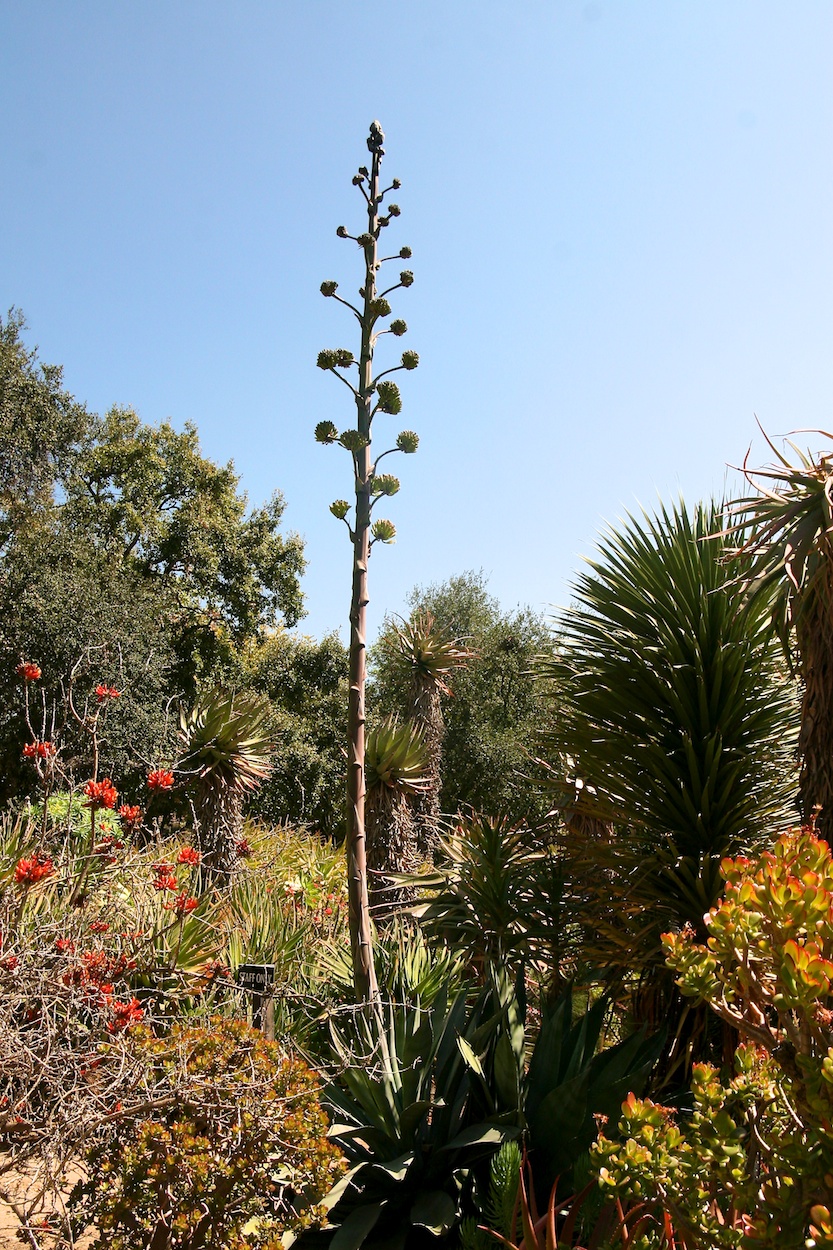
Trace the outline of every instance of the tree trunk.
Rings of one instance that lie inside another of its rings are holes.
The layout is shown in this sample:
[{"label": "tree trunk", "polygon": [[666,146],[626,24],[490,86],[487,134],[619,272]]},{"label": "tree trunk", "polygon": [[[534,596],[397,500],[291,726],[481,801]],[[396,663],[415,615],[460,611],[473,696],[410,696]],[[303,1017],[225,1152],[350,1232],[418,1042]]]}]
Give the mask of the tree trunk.
[{"label": "tree trunk", "polygon": [[812,609],[800,617],[797,628],[797,640],[800,657],[800,675],[804,684],[798,747],[801,763],[799,787],[802,820],[809,822],[818,808],[817,832],[833,847],[833,634],[826,605],[832,600],[821,591]]}]

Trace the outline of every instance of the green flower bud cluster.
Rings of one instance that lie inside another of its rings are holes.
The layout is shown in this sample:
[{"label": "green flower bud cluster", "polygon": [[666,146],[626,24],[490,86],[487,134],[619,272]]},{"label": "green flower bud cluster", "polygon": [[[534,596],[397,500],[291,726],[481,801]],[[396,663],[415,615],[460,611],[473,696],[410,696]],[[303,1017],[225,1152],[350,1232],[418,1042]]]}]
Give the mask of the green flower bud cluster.
[{"label": "green flower bud cluster", "polygon": [[398,493],[401,484],[398,478],[390,474],[382,474],[374,477],[371,487],[372,494],[379,496],[392,496]]},{"label": "green flower bud cluster", "polygon": [[403,352],[401,360],[402,367],[409,371],[417,368],[419,363],[419,354],[415,351],[410,350]]},{"label": "green flower bud cluster", "polygon": [[372,234],[365,232],[356,237],[356,241],[358,245],[366,248],[374,243],[374,238]]},{"label": "green flower bud cluster", "polygon": [[342,225],[337,228],[336,235],[341,238],[346,238],[350,237],[348,232],[345,226]]},{"label": "green flower bud cluster", "polygon": [[392,189],[397,190],[401,188],[401,181],[397,178],[392,179]]},{"label": "green flower bud cluster", "polygon": [[411,286],[415,280],[412,271],[406,270],[400,273],[400,282],[402,286],[406,288]]},{"label": "green flower bud cluster", "polygon": [[387,299],[380,297],[371,301],[368,309],[371,315],[375,318],[389,316],[391,312],[391,307]]},{"label": "green flower bud cluster", "polygon": [[419,439],[416,433],[409,430],[401,432],[398,436],[396,442],[397,449],[407,454],[411,454],[416,452],[419,444]]},{"label": "green flower bud cluster", "polygon": [[412,249],[407,246],[403,246],[400,250],[399,257],[403,259],[410,259],[412,256]]},{"label": "green flower bud cluster", "polygon": [[367,167],[361,166],[358,170],[359,175],[360,175],[364,178],[369,178],[369,171]]},{"label": "green flower bud cluster", "polygon": [[331,370],[337,367],[344,368],[348,367],[354,363],[354,358],[352,353],[346,349],[325,349],[318,354],[317,361],[317,365],[320,369],[327,370]]},{"label": "green flower bud cluster", "polygon": [[367,436],[356,429],[349,429],[341,433],[338,441],[342,447],[352,452],[356,452],[368,446],[369,440]]},{"label": "green flower bud cluster", "polygon": [[381,153],[384,140],[384,133],[378,120],[374,120],[370,126],[370,132],[367,141],[368,150],[372,152],[377,151]]},{"label": "green flower bud cluster", "polygon": [[397,204],[393,203],[388,206],[388,216],[395,218],[401,216],[401,209]]},{"label": "green flower bud cluster", "polygon": [[378,383],[377,387],[378,403],[378,410],[384,413],[395,415],[401,411],[402,406],[400,392],[396,383],[386,380]]},{"label": "green flower bud cluster", "polygon": [[395,541],[396,531],[395,527],[390,520],[379,518],[371,525],[371,532],[374,540],[386,543],[392,543]]},{"label": "green flower bud cluster", "polygon": [[329,297],[335,295],[339,284],[335,281],[325,281],[321,283],[320,290],[322,295]]},{"label": "green flower bud cluster", "polygon": [[389,327],[391,333],[398,337],[404,335],[407,331],[407,325],[405,321],[401,319],[397,319],[392,321]]},{"label": "green flower bud cluster", "polygon": [[337,519],[342,520],[346,517],[350,509],[350,504],[345,500],[337,500],[330,504],[330,511]]},{"label": "green flower bud cluster", "polygon": [[315,439],[320,443],[327,445],[336,442],[338,438],[338,429],[332,421],[322,421],[317,424],[315,428]]}]

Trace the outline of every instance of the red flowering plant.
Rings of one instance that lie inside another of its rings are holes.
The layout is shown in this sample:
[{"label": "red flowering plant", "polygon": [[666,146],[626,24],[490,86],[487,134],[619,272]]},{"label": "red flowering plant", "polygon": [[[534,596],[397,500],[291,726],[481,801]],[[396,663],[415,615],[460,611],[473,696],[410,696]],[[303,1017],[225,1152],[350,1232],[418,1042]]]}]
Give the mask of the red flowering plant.
[{"label": "red flowering plant", "polygon": [[[0,1153],[0,1202],[12,1201],[23,1228],[31,1231],[42,1217],[62,1210],[67,1168],[75,1166],[96,1132],[122,1114],[129,1117],[146,1096],[143,1064],[133,1056],[131,1036],[138,1023],[164,1028],[185,1002],[227,995],[228,972],[221,960],[225,940],[218,910],[207,898],[201,907],[188,885],[197,866],[188,846],[139,848],[109,831],[99,835],[91,855],[75,838],[62,841],[50,830],[51,853],[36,848],[38,839],[31,820],[24,813],[14,821],[0,818]],[[91,816],[111,817],[115,787],[102,781],[86,785],[83,799]],[[34,1166],[41,1180],[22,1198],[4,1183],[10,1168],[17,1173]],[[163,890],[153,888],[166,877]]]}]

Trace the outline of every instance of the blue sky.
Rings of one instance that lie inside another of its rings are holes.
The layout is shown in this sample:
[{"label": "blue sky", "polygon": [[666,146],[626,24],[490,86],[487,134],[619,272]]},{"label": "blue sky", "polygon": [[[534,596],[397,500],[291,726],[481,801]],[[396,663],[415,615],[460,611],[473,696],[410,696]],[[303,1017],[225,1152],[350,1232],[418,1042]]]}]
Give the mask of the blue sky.
[{"label": "blue sky", "polygon": [[308,551],[306,632],[345,628],[350,582],[347,533],[328,513],[329,502],[351,491],[347,454],[312,441],[317,420],[349,424],[348,393],[314,367],[320,347],[354,345],[349,317],[317,292],[323,278],[337,279],[346,293],[360,284],[357,251],[334,236],[338,224],[359,227],[361,202],[351,183],[371,118],[379,117],[387,135],[385,172],[402,180],[402,215],[386,234],[390,246],[412,245],[415,285],[394,302],[422,365],[403,379],[403,417],[383,420],[421,434],[420,453],[398,461],[402,489],[386,510],[398,528],[397,546],[373,550],[370,620],[403,608],[409,588],[482,567],[501,603],[545,610],[569,600],[569,582],[604,522],[681,492],[691,501],[723,489],[727,463],[768,458],[754,416],[773,434],[832,425],[833,385],[833,9],[828,0],[521,0],[424,0],[363,6],[342,0],[133,1],[0,0],[0,64],[5,100],[0,188],[0,307],[20,306],[44,361],[64,364],[66,384],[94,410],[131,404],[145,421],[197,422],[206,454],[234,462],[253,504],[280,488],[287,501],[286,526],[304,534]]}]

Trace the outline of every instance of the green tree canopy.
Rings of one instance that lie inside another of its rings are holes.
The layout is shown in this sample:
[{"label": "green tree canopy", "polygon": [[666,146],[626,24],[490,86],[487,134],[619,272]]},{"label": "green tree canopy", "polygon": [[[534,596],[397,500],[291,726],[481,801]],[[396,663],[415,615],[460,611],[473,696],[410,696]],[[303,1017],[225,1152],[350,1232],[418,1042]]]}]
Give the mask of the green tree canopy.
[{"label": "green tree canopy", "polygon": [[251,649],[246,662],[252,686],[268,696],[273,709],[269,729],[276,744],[271,773],[255,797],[253,813],[271,821],[306,822],[329,837],[342,839],[345,829],[346,750],[348,656],[346,648],[334,632],[319,640],[279,630]]},{"label": "green tree canopy", "polygon": [[[129,691],[109,718],[111,747],[101,766],[123,768],[129,748],[149,756],[159,751],[166,697],[192,696],[200,686],[240,672],[239,652],[267,626],[296,622],[302,612],[300,577],[304,565],[301,539],[279,532],[285,504],[278,493],[262,508],[250,509],[232,465],[219,466],[203,455],[193,424],[178,432],[167,422],[146,426],[131,409],[115,408],[102,418],[89,414],[62,387],[61,370],[42,365],[22,341],[23,320],[15,315],[0,327],[0,604],[0,760],[12,794],[18,789],[21,725],[15,665],[24,657],[42,665],[47,706],[57,699],[73,667],[86,656],[76,680],[91,687],[103,679]],[[71,746],[84,768],[83,737]]]}]

